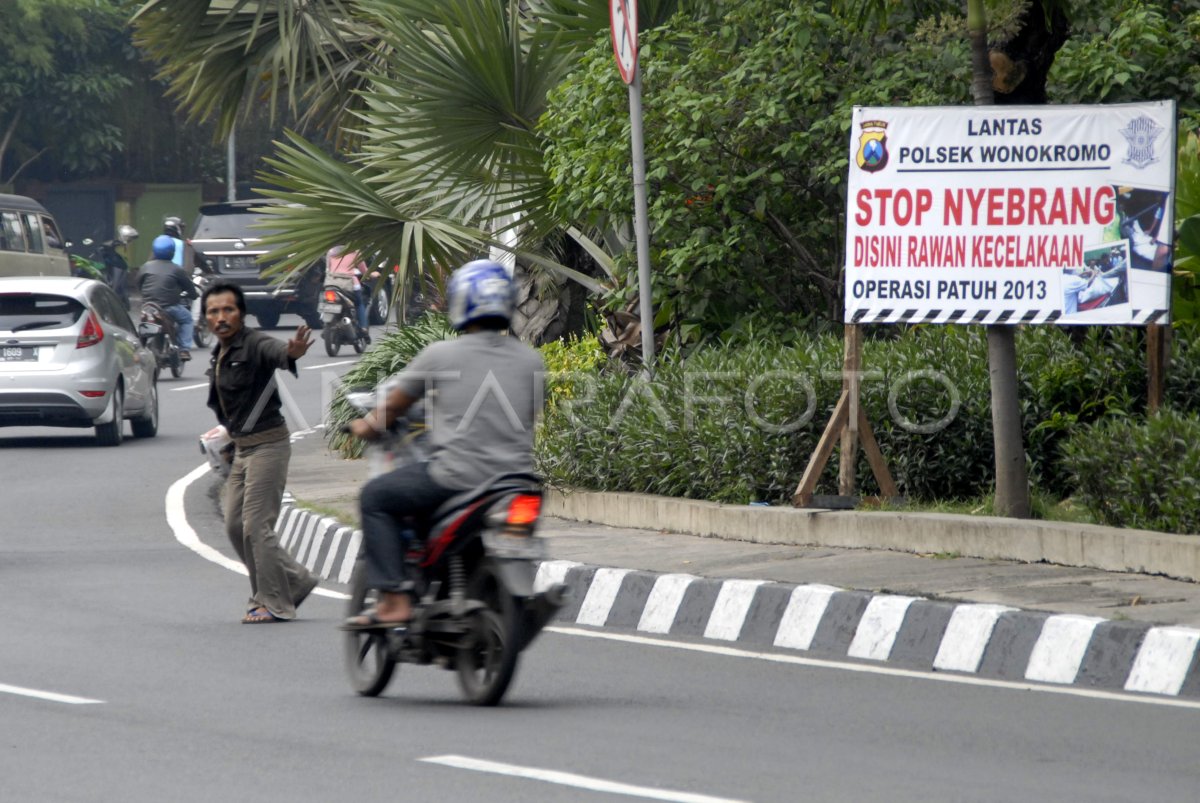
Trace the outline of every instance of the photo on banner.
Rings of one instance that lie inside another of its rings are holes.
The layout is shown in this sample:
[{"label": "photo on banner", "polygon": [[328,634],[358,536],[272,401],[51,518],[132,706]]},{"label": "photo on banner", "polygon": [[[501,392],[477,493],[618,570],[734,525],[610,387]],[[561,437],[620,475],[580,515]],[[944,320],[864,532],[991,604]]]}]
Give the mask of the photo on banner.
[{"label": "photo on banner", "polygon": [[855,107],[850,137],[844,315],[846,322],[1025,323],[1144,325],[1169,322],[1175,158],[1175,103],[1167,101],[1103,106]]}]

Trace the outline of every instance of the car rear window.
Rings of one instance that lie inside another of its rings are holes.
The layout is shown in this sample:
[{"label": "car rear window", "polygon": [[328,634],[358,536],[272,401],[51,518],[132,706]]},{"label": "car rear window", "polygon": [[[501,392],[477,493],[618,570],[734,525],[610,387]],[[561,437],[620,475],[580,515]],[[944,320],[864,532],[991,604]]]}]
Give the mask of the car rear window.
[{"label": "car rear window", "polygon": [[198,218],[192,238],[200,240],[211,239],[259,239],[269,232],[262,229],[251,227],[262,221],[262,216],[248,212],[232,212],[225,214],[202,215]]},{"label": "car rear window", "polygon": [[15,332],[43,329],[63,328],[72,325],[84,314],[85,306],[73,298],[51,294],[25,293],[1,293],[0,298],[0,331]]}]

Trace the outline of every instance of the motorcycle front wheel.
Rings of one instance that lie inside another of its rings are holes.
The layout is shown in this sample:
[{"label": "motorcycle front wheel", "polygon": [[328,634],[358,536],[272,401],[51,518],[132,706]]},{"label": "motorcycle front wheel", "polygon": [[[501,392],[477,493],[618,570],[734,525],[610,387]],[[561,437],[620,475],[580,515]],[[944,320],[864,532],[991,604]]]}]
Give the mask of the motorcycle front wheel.
[{"label": "motorcycle front wheel", "polygon": [[489,607],[473,611],[467,618],[468,631],[456,657],[456,666],[460,687],[468,700],[476,705],[491,706],[498,704],[510,684],[515,672],[521,644],[520,621],[515,601],[505,588],[494,567],[485,562],[472,580],[470,598],[486,602]]},{"label": "motorcycle front wheel", "polygon": [[196,348],[208,348],[212,341],[212,336],[205,322],[197,321],[194,330],[193,338]]},{"label": "motorcycle front wheel", "polygon": [[[380,695],[391,680],[395,667],[395,662],[389,654],[386,634],[382,631],[348,631],[343,634],[345,665],[352,687],[359,695],[372,697]],[[360,558],[356,563],[351,580],[350,597],[348,605],[349,616],[354,616],[375,605],[377,601],[377,594],[366,586],[365,562]]]}]

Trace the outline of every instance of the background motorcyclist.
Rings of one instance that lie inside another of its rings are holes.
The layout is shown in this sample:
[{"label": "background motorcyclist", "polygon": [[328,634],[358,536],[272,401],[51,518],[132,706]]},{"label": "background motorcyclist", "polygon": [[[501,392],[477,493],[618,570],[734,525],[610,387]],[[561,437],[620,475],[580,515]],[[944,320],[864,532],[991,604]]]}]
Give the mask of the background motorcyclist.
[{"label": "background motorcyclist", "polygon": [[341,274],[353,277],[354,296],[359,332],[369,344],[370,340],[368,328],[369,324],[369,316],[367,306],[365,302],[363,286],[361,279],[368,274],[369,268],[356,251],[347,251],[345,245],[337,245],[328,250],[326,260],[326,274]]},{"label": "background motorcyclist", "polygon": [[128,310],[130,301],[128,291],[127,275],[129,266],[124,256],[117,251],[118,248],[125,247],[138,238],[139,234],[135,228],[127,224],[122,224],[118,229],[116,237],[112,240],[103,243],[100,249],[100,255],[105,267],[105,281],[117,294]]},{"label": "background motorcyclist", "polygon": [[185,227],[183,221],[178,216],[168,216],[163,223],[163,234],[173,240],[174,251],[170,259],[176,265],[190,271],[197,264],[192,247],[184,238]]},{"label": "background motorcyclist", "polygon": [[428,428],[429,455],[427,460],[403,465],[366,483],[360,499],[367,586],[381,591],[378,607],[347,620],[342,627],[353,630],[405,623],[412,617],[412,579],[406,576],[404,556],[407,551],[405,517],[416,517],[419,526],[442,503],[459,492],[477,487],[498,474],[533,471],[534,422],[543,402],[541,389],[544,364],[539,353],[506,333],[516,300],[514,286],[505,267],[492,261],[480,260],[465,264],[450,277],[447,294],[450,323],[462,336],[428,345],[391,381],[381,409],[349,424],[354,436],[372,440],[419,400],[424,399]]},{"label": "background motorcyclist", "polygon": [[152,242],[152,259],[141,266],[138,278],[138,287],[143,301],[151,301],[161,306],[166,314],[176,322],[179,336],[180,358],[186,360],[190,359],[189,347],[193,341],[194,331],[194,321],[188,305],[182,299],[192,300],[198,296],[197,290],[189,274],[171,260],[175,250],[175,241],[167,235],[160,235]]}]

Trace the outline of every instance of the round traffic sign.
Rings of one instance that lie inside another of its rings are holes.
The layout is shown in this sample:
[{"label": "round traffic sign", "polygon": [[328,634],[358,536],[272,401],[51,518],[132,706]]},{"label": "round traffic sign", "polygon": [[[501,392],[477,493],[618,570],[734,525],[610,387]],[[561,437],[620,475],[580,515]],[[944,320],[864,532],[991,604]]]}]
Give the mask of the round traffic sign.
[{"label": "round traffic sign", "polygon": [[625,83],[632,83],[635,76],[638,46],[637,13],[637,0],[610,0],[611,37],[618,68]]}]

